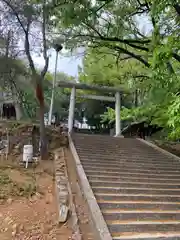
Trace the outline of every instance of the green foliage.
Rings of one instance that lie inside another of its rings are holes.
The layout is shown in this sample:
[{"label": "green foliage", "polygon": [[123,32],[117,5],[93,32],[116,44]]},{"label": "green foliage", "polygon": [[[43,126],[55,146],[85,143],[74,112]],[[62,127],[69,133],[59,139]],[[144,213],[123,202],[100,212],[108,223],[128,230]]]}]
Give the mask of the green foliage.
[{"label": "green foliage", "polygon": [[[68,89],[64,89],[57,87],[55,90],[54,100],[53,113],[54,114],[58,115],[59,119],[60,120],[67,119],[68,113],[70,90]],[[26,114],[27,114],[26,110],[28,109],[28,113],[29,117],[33,118],[37,118],[37,115],[38,103],[35,97],[34,96],[34,92],[33,88],[29,88],[24,91],[24,102],[27,107],[25,109]],[[49,72],[48,72],[45,77],[43,86],[44,92],[45,104],[46,110],[46,114],[49,110],[50,102],[51,101],[52,87],[53,78],[54,76]],[[58,72],[60,73],[57,73],[57,83],[63,80],[67,81],[71,81],[74,79],[70,76],[69,76],[62,72]]]},{"label": "green foliage", "polygon": [[[86,83],[110,86],[121,87],[126,93],[122,95],[122,104],[123,108],[121,114],[122,119],[127,119],[133,121],[146,120],[164,127],[169,131],[169,136],[176,138],[180,135],[179,108],[179,103],[180,81],[179,75],[180,69],[180,60],[179,15],[180,4],[179,0],[140,0],[118,1],[110,0],[106,1],[74,0],[65,1],[58,0],[48,2],[45,7],[47,16],[48,27],[52,26],[53,31],[58,29],[65,46],[71,50],[77,47],[84,47],[86,52],[83,62],[83,67],[79,71],[79,80]],[[114,105],[95,101],[88,101],[80,100],[77,105],[81,110],[76,110],[76,116],[81,120],[83,114],[91,125],[97,125],[102,122],[114,123]],[[30,1],[34,4],[30,7],[30,3],[21,5],[24,15],[20,14],[21,19],[25,25],[29,13],[35,17],[32,21],[36,22],[37,11],[42,14],[42,6],[43,2],[39,0]],[[67,113],[69,90],[58,90],[56,91],[55,108],[64,117]],[[51,90],[52,76],[47,76],[48,80],[45,81],[44,86],[46,105],[49,105],[51,94]],[[31,99],[33,92],[29,90],[25,100]],[[68,81],[74,80],[62,75],[59,77]],[[147,22],[146,26],[146,31],[143,31],[143,22]],[[31,106],[35,109],[36,103],[34,100]]]},{"label": "green foliage", "polygon": [[172,131],[170,133],[169,137],[172,139],[179,139],[180,137],[180,100],[179,96],[174,96],[173,100],[172,100],[171,104],[168,109],[168,115],[170,116],[168,120],[168,124],[170,128],[171,126]]},{"label": "green foliage", "polygon": [[[134,94],[137,89],[138,91],[138,101],[141,101],[146,93],[145,92],[148,79],[149,78],[147,69],[145,69],[143,65],[132,59],[125,59],[122,61],[117,61],[116,56],[112,55],[108,48],[101,48],[97,51],[96,49],[88,49],[85,56],[83,60],[83,66],[79,72],[79,77],[80,81],[85,83],[92,84],[110,86],[115,86],[128,93],[122,95],[122,105],[128,107],[132,107],[134,100]],[[84,102],[85,110],[84,114],[88,121],[88,124],[92,125],[96,123],[100,124],[104,112],[108,109],[107,115],[103,117],[103,123],[113,124],[114,120],[114,111],[111,109],[114,108],[114,103],[100,102],[94,100]],[[110,113],[111,118],[108,118]],[[111,117],[111,113],[113,114]]]},{"label": "green foliage", "polygon": [[[74,28],[71,22],[71,37],[74,33],[75,39],[82,37],[81,42],[85,41],[92,50],[86,49],[86,54],[83,63],[83,67],[80,71],[80,80],[84,82],[92,83],[101,85],[120,86],[124,89],[129,90],[130,94],[123,96],[122,102],[128,102],[128,106],[122,108],[121,117],[124,120],[138,121],[145,120],[166,128],[169,133],[169,137],[177,138],[180,136],[179,107],[179,102],[180,80],[179,76],[180,66],[180,57],[179,53],[180,47],[179,42],[179,13],[177,7],[180,3],[179,2],[159,0],[157,1],[129,1],[129,3],[118,1],[120,2],[111,1],[104,5],[94,18],[87,17],[85,22],[84,17],[78,27]],[[152,31],[147,34],[143,34],[137,23],[144,13],[146,13],[143,18],[151,22]],[[113,107],[107,107],[106,112],[101,115],[102,121],[112,123],[115,119],[115,113]],[[94,6],[95,7],[101,2],[97,1]],[[130,58],[126,60],[121,60],[125,58]]]}]

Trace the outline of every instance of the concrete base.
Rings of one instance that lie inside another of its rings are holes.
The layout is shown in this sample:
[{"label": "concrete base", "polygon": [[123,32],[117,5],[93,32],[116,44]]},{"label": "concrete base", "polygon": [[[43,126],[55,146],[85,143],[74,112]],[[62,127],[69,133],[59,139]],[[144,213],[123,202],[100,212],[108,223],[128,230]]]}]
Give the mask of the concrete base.
[{"label": "concrete base", "polygon": [[124,138],[124,136],[120,134],[121,135],[116,135],[113,137]]}]

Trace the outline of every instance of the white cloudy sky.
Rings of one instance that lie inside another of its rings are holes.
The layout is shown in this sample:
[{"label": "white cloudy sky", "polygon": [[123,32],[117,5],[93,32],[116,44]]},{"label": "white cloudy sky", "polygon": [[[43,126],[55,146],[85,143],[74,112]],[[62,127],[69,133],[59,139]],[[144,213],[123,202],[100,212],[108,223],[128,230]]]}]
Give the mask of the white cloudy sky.
[{"label": "white cloudy sky", "polygon": [[[81,55],[83,54],[78,54],[75,56],[65,56],[64,51],[61,53],[59,53],[58,58],[58,63],[57,70],[60,72],[64,72],[70,75],[77,77],[78,75],[78,65],[81,65],[83,56]],[[50,52],[50,56],[49,69],[47,69],[51,72],[54,72],[55,64],[56,54],[55,50],[52,49]],[[44,65],[44,61],[42,56],[34,56],[33,58],[35,62],[39,67],[43,67]]]}]

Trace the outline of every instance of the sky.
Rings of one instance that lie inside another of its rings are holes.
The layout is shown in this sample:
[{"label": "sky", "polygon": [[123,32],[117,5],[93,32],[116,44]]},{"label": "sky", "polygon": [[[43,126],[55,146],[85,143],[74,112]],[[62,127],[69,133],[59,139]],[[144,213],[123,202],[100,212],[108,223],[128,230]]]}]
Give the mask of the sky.
[{"label": "sky", "polygon": [[[73,76],[77,78],[78,76],[78,65],[82,65],[82,61],[83,57],[81,52],[81,54],[76,54],[76,56],[64,56],[68,54],[66,53],[68,52],[62,51],[62,54],[61,51],[58,55],[58,59],[57,70],[59,72],[63,72],[69,75]],[[56,53],[54,49],[50,50],[50,55],[49,68],[48,70],[53,73],[54,71],[55,65]],[[33,56],[33,58],[35,62],[40,68],[44,66],[44,60],[42,56]]]}]

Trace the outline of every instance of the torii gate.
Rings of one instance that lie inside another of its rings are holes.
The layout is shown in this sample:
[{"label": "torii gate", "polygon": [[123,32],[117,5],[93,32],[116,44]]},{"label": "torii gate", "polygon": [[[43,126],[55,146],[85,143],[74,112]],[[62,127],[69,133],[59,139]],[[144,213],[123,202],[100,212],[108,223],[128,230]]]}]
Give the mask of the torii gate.
[{"label": "torii gate", "polygon": [[68,130],[70,134],[71,133],[73,128],[74,116],[75,107],[76,95],[76,89],[87,90],[92,90],[105,93],[109,92],[114,93],[115,96],[113,97],[106,96],[86,95],[81,96],[82,98],[91,99],[108,101],[115,102],[115,115],[116,119],[115,136],[120,136],[121,134],[121,120],[120,116],[121,102],[121,96],[122,90],[113,87],[90,85],[79,83],[70,82],[60,81],[58,84],[59,87],[67,88],[71,88],[71,92],[69,108],[68,126]]}]

